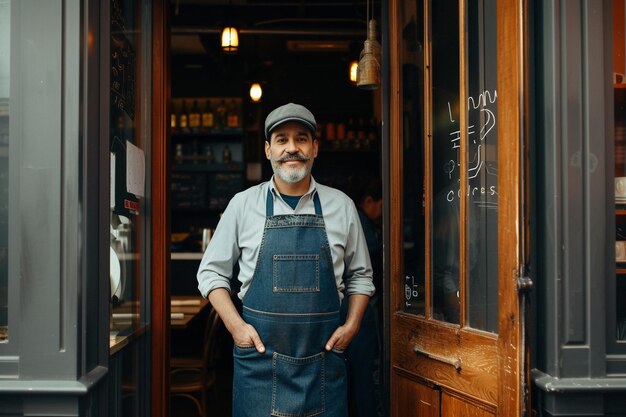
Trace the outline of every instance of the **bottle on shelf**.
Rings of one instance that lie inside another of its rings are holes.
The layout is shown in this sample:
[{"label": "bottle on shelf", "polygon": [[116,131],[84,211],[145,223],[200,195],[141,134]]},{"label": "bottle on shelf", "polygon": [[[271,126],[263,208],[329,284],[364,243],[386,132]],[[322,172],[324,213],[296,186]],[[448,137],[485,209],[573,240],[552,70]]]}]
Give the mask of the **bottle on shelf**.
[{"label": "bottle on shelf", "polygon": [[344,141],[346,138],[346,127],[345,122],[341,121],[337,123],[336,128],[336,139],[340,141]]},{"label": "bottle on shelf", "polygon": [[170,117],[170,126],[172,131],[175,131],[177,128],[177,115],[174,109],[172,108],[171,114]]},{"label": "bottle on shelf", "polygon": [[217,127],[221,129],[222,128],[226,127],[227,123],[226,116],[227,118],[227,110],[225,100],[222,100],[220,104],[218,106],[216,110],[217,116]]},{"label": "bottle on shelf", "polygon": [[198,142],[195,138],[192,142],[192,158],[193,164],[198,164],[199,160],[199,149]]},{"label": "bottle on shelf", "polygon": [[210,100],[206,100],[202,113],[201,118],[202,129],[206,132],[214,127],[214,114],[212,110]]},{"label": "bottle on shelf", "polygon": [[335,123],[331,121],[330,121],[326,123],[326,131],[325,136],[327,141],[334,142],[336,138],[336,132]]},{"label": "bottle on shelf", "polygon": [[208,164],[212,164],[214,161],[214,157],[212,147],[210,144],[206,144],[204,147],[204,156]]},{"label": "bottle on shelf", "polygon": [[227,119],[227,127],[232,127],[230,128],[239,127],[239,115],[235,101],[236,100],[232,100],[229,107],[228,106]]},{"label": "bottle on shelf", "polygon": [[180,114],[178,118],[178,121],[179,129],[184,132],[188,132],[189,127],[188,124],[188,112],[186,102],[184,99],[182,102],[182,106]]},{"label": "bottle on shelf", "polygon": [[227,163],[231,162],[231,152],[227,144],[225,146],[222,153],[222,161],[223,163]]},{"label": "bottle on shelf", "polygon": [[364,117],[359,117],[358,121],[357,130],[357,138],[360,142],[361,141],[365,140],[367,136],[365,122]]},{"label": "bottle on shelf", "polygon": [[351,140],[349,141],[356,139],[356,130],[354,121],[353,117],[348,119],[348,124],[346,134],[346,139]]},{"label": "bottle on shelf", "polygon": [[177,143],[175,146],[175,153],[174,162],[177,164],[182,164],[183,162],[183,146],[181,143]]},{"label": "bottle on shelf", "polygon": [[370,120],[370,122],[368,134],[368,138],[370,142],[373,142],[377,140],[379,136],[378,133],[378,124],[377,120],[375,116],[371,116],[373,117]]},{"label": "bottle on shelf", "polygon": [[200,111],[197,100],[193,100],[193,101],[188,117],[188,125],[191,131],[196,132],[198,131],[201,125],[200,120]]}]

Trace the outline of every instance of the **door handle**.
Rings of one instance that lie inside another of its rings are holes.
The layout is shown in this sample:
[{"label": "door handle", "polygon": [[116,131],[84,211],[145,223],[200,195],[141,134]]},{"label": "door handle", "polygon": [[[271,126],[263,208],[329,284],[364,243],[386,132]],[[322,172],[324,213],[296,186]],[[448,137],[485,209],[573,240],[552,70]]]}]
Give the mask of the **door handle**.
[{"label": "door handle", "polygon": [[456,369],[457,372],[461,370],[461,358],[452,358],[443,356],[429,352],[425,351],[420,346],[415,345],[413,350],[416,354],[420,354],[426,356],[427,358],[435,360],[446,364],[451,365]]}]

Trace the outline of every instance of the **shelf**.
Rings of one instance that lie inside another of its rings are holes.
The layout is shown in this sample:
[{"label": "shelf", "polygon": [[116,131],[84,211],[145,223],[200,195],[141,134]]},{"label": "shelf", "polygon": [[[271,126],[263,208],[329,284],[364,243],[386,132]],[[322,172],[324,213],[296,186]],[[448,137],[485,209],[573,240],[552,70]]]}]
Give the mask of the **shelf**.
[{"label": "shelf", "polygon": [[239,162],[225,163],[214,163],[210,164],[206,163],[206,160],[200,160],[202,161],[196,164],[191,163],[177,164],[173,164],[172,168],[173,172],[241,172],[244,168],[244,164]]},{"label": "shelf", "polygon": [[321,152],[328,153],[335,153],[339,154],[344,153],[357,153],[374,154],[379,152],[378,141],[372,143],[368,146],[364,146],[357,148],[350,146],[344,146],[344,144],[337,144],[340,146],[334,146],[328,143],[321,143],[319,148]]},{"label": "shelf", "polygon": [[171,255],[171,260],[201,260],[203,256],[203,252],[172,252]]},{"label": "shelf", "polygon": [[215,129],[207,131],[192,131],[186,132],[174,131],[173,130],[171,134],[173,138],[205,138],[209,139],[216,138],[224,138],[237,137],[243,135],[244,129],[240,127],[238,128],[233,128]]},{"label": "shelf", "polygon": [[354,149],[348,148],[344,149],[340,148],[320,147],[320,152],[327,154],[377,154],[379,153],[378,149],[371,149],[373,148],[365,149]]}]

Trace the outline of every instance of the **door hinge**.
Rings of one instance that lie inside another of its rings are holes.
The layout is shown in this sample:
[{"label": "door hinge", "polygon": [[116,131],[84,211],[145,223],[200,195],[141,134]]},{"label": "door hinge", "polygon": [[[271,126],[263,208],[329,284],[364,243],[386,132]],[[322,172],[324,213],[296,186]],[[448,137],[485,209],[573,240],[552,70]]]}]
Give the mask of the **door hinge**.
[{"label": "door hinge", "polygon": [[529,276],[521,276],[517,278],[517,289],[519,293],[525,293],[530,292],[533,288],[534,284],[532,280]]}]

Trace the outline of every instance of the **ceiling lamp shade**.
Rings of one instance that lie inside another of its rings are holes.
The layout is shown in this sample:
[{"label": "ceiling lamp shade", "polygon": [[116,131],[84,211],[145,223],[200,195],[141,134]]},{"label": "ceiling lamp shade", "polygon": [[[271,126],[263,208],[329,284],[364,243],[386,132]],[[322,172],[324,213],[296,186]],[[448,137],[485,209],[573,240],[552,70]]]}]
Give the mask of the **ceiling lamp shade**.
[{"label": "ceiling lamp shade", "polygon": [[222,32],[221,39],[221,47],[224,52],[233,53],[237,51],[239,45],[238,32],[236,28],[232,27],[225,27]]},{"label": "ceiling lamp shade", "polygon": [[349,76],[350,80],[352,83],[356,83],[357,81],[358,61],[352,61],[350,64],[349,72]]},{"label": "ceiling lamp shade", "polygon": [[359,88],[370,90],[377,89],[380,85],[380,67],[381,49],[380,45],[376,39],[376,21],[372,18],[368,23],[368,33],[367,40],[364,41],[364,47],[360,54],[360,59],[357,71],[357,79],[356,83]]},{"label": "ceiling lamp shade", "polygon": [[250,96],[253,102],[259,102],[262,96],[262,89],[259,83],[254,83],[251,85],[250,92]]}]

